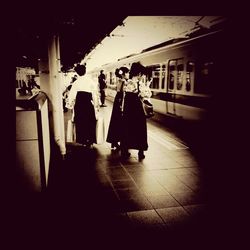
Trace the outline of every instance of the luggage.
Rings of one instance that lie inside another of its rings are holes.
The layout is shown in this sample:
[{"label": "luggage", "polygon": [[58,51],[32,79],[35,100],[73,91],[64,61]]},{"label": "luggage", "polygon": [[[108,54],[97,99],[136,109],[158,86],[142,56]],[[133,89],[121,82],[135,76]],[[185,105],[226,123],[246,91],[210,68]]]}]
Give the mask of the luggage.
[{"label": "luggage", "polygon": [[150,118],[154,116],[154,112],[153,105],[147,100],[140,100],[142,101],[142,105],[144,113],[146,118]]},{"label": "luggage", "polygon": [[105,139],[105,129],[104,118],[102,116],[98,116],[96,123],[96,144],[100,144],[104,143]]},{"label": "luggage", "polygon": [[73,123],[71,119],[69,121],[68,119],[67,127],[67,131],[66,142],[75,142],[76,136],[75,127],[75,123]]}]

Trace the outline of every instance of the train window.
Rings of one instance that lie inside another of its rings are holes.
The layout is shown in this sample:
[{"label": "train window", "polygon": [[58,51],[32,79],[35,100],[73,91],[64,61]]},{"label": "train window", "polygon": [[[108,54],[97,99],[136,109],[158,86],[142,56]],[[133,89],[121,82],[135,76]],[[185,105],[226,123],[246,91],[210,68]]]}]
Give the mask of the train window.
[{"label": "train window", "polygon": [[212,89],[213,86],[212,86],[214,79],[214,63],[210,61],[208,62],[204,62],[199,64],[197,70],[197,81],[195,82],[194,91],[197,93],[203,94],[207,94],[211,93]]},{"label": "train window", "polygon": [[109,74],[110,76],[110,80],[109,78],[110,82],[110,85],[112,85],[113,77],[112,78],[113,73],[111,71]]},{"label": "train window", "polygon": [[178,65],[177,66],[177,90],[181,90],[183,85],[183,70],[184,68],[183,63],[178,64],[180,63],[177,61]]},{"label": "train window", "polygon": [[176,65],[177,61],[175,60],[170,60],[169,62],[168,69],[169,67],[168,76],[168,88],[169,90],[173,90],[174,88],[175,79],[176,71]]},{"label": "train window", "polygon": [[177,63],[175,61],[171,61],[173,64],[174,62],[174,65],[170,65],[169,68],[170,71],[174,71],[176,66],[175,64]]},{"label": "train window", "polygon": [[168,68],[168,90],[171,91],[175,89],[178,91],[182,91],[183,89],[184,68],[183,58],[178,58],[180,59],[174,59],[169,61]]},{"label": "train window", "polygon": [[186,75],[186,81],[185,88],[188,93],[191,89],[191,81],[190,72],[187,72]]},{"label": "train window", "polygon": [[164,89],[165,87],[165,79],[166,65],[162,65],[162,75],[161,84],[161,88]]},{"label": "train window", "polygon": [[187,65],[187,72],[193,72],[194,68],[194,62],[188,62]]},{"label": "train window", "polygon": [[160,79],[160,72],[161,68],[159,64],[155,65],[153,65],[147,66],[147,70],[149,73],[148,78],[153,78],[152,82],[150,86],[153,89],[159,89]]},{"label": "train window", "polygon": [[177,67],[177,71],[183,71],[184,67],[183,64],[178,64]]},{"label": "train window", "polygon": [[192,91],[191,90],[191,86],[193,86],[194,78],[194,73],[195,63],[190,61],[188,63],[187,61],[186,70],[186,75],[185,90],[188,92]]}]

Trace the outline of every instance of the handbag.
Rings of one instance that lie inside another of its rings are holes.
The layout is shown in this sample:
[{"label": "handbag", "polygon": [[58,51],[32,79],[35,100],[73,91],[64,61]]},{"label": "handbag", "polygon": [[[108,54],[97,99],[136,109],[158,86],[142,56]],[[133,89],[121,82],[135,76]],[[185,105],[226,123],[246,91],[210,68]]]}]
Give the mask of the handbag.
[{"label": "handbag", "polygon": [[105,129],[104,118],[102,116],[98,116],[96,123],[96,144],[102,144],[105,140]]},{"label": "handbag", "polygon": [[150,91],[149,87],[150,83],[149,81],[149,85],[145,86],[146,85],[140,87],[139,81],[137,86],[138,88],[139,97],[142,104],[142,109],[143,107],[144,114],[146,118],[150,118],[154,116],[154,113],[153,104],[148,101],[145,97],[149,97],[150,95],[148,94],[152,92]]},{"label": "handbag", "polygon": [[141,99],[143,110],[146,118],[150,118],[154,116],[154,111],[152,103],[151,103],[147,100],[145,100]]},{"label": "handbag", "polygon": [[67,128],[66,142],[74,142],[76,138],[75,125],[75,123],[70,119],[69,121],[68,119]]}]

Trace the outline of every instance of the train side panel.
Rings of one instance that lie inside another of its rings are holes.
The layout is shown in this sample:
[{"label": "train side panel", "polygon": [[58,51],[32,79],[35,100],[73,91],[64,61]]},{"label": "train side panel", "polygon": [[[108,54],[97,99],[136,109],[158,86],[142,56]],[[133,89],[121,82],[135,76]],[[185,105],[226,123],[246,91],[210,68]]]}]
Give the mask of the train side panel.
[{"label": "train side panel", "polygon": [[151,85],[152,95],[151,99],[154,106],[155,111],[161,114],[174,116],[188,120],[201,120],[205,118],[210,105],[213,92],[216,88],[214,85],[216,81],[214,71],[218,59],[220,54],[220,32],[213,32],[213,33],[190,39],[181,42],[128,57],[111,64],[106,65],[101,68],[106,72],[108,89],[107,92],[108,98],[112,100],[116,93],[116,78],[114,73],[116,68],[123,66],[129,67],[134,62],[139,61],[148,68],[151,73],[147,78],[153,78]]}]

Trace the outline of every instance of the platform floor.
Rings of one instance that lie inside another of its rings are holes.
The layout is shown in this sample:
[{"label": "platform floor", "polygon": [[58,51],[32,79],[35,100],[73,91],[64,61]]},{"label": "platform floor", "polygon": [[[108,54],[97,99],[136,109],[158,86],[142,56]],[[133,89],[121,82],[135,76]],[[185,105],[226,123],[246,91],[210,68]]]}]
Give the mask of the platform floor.
[{"label": "platform floor", "polygon": [[[28,208],[24,205],[23,212],[28,217],[27,209],[36,222],[47,229],[44,233],[44,237],[58,244],[67,246],[71,249],[76,249],[76,246],[91,242],[93,248],[81,248],[85,249],[101,249],[94,246],[99,245],[105,249],[117,248],[136,249],[145,244],[154,248],[160,243],[176,246],[180,244],[196,246],[202,249],[209,244],[207,232],[213,230],[214,222],[209,209],[210,191],[209,178],[207,174],[206,165],[187,142],[183,141],[176,132],[149,118],[148,123],[148,139],[149,149],[145,152],[146,158],[141,161],[137,160],[137,150],[131,150],[131,157],[125,161],[121,160],[119,152],[112,151],[108,142],[100,145],[96,145],[91,149],[87,149],[74,143],[67,143],[67,154],[64,160],[54,155],[50,172],[48,190],[38,198],[34,198],[34,203]],[[105,119],[106,133],[112,109],[112,103],[107,101],[107,107],[101,107],[101,113]],[[70,116],[70,112],[65,112],[65,126]],[[38,237],[34,231],[30,230],[31,236]],[[22,223],[27,223],[24,217]],[[38,213],[34,210],[39,207]]]}]

